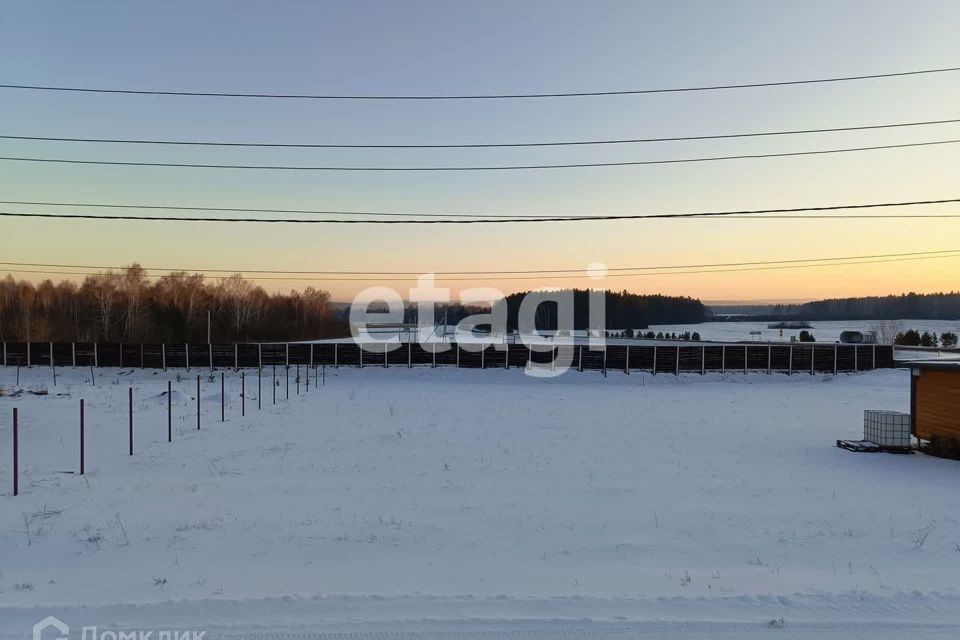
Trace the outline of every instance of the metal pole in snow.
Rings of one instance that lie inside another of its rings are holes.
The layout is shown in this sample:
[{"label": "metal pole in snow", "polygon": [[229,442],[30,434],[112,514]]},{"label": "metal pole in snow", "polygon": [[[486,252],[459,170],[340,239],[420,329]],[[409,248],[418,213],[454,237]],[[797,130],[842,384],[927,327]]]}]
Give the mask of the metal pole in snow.
[{"label": "metal pole in snow", "polygon": [[290,370],[289,365],[285,365],[285,381],[286,399],[289,400],[289,374]]},{"label": "metal pole in snow", "polygon": [[172,382],[168,380],[168,388],[167,392],[168,406],[168,442],[172,442]]},{"label": "metal pole in snow", "polygon": [[201,418],[201,405],[200,400],[201,386],[200,377],[201,376],[197,375],[197,391],[196,395],[197,411],[197,430],[200,430]]},{"label": "metal pole in snow", "polygon": [[245,381],[244,372],[241,371],[241,413],[242,417],[245,417]]},{"label": "metal pole in snow", "polygon": [[133,431],[133,389],[131,386],[128,390],[128,409],[129,423],[128,421],[129,429],[129,455],[133,456],[133,449],[134,445],[133,438],[134,438]]},{"label": "metal pole in snow", "polygon": [[257,394],[258,406],[258,410],[262,409],[262,402],[261,398],[262,394],[262,365],[258,367],[258,390]]},{"label": "metal pole in snow", "polygon": [[276,365],[274,364],[272,369],[273,375],[273,384],[272,382],[273,390],[273,403],[275,406],[276,402]]},{"label": "metal pole in snow", "polygon": [[225,373],[221,370],[221,422],[225,422]]},{"label": "metal pole in snow", "polygon": [[17,496],[19,492],[19,487],[18,472],[19,468],[18,423],[18,409],[13,407],[13,491],[13,495]]},{"label": "metal pole in snow", "polygon": [[80,443],[79,441],[80,449],[80,475],[85,475],[85,435],[84,412],[84,400],[80,398]]},{"label": "metal pole in snow", "polygon": [[296,385],[296,395],[299,395],[300,389],[300,366],[301,365],[297,364],[296,373],[296,377],[295,381]]}]

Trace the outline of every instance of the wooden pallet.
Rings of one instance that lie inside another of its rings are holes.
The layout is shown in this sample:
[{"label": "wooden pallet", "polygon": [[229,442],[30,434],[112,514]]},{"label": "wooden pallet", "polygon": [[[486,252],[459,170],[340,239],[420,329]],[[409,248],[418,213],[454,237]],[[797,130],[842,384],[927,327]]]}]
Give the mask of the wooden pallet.
[{"label": "wooden pallet", "polygon": [[879,452],[882,450],[880,446],[864,440],[860,441],[848,440],[838,440],[836,442],[836,446],[840,448],[855,452],[865,452],[872,453]]},{"label": "wooden pallet", "polygon": [[836,440],[836,446],[843,449],[855,452],[861,452],[872,453],[881,452],[903,454],[912,454],[913,450],[908,447],[886,447],[864,440],[857,441],[855,440]]}]

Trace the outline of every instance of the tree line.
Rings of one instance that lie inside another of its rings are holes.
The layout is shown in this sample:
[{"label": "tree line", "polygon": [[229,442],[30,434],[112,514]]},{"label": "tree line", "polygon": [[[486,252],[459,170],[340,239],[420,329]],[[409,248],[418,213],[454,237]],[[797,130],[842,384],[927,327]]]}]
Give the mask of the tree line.
[{"label": "tree line", "polygon": [[[605,327],[613,329],[645,329],[652,324],[694,324],[703,322],[708,313],[706,308],[699,300],[688,297],[678,297],[655,294],[634,294],[624,290],[619,292],[605,291]],[[574,289],[561,291],[560,294],[573,294],[573,321],[575,330],[589,329],[589,290]],[[557,330],[557,304],[543,304],[536,317],[537,330]],[[503,303],[507,305],[508,329],[517,329],[519,308],[523,299],[529,292],[521,292],[507,296]]]},{"label": "tree line", "polygon": [[943,292],[927,294],[911,293],[897,295],[827,299],[798,304],[779,304],[766,307],[767,311],[757,315],[765,318],[769,317],[811,320],[879,320],[914,318],[951,320],[960,318],[960,292]]},{"label": "tree line", "polygon": [[134,264],[121,271],[108,271],[87,277],[79,285],[70,281],[54,282],[48,279],[38,284],[15,279],[10,275],[0,281],[0,341],[17,341],[207,342],[208,331],[213,342],[290,340],[348,336],[348,323],[333,317],[328,292],[309,287],[302,291],[270,294],[238,273],[212,282],[199,273],[172,272],[151,282],[142,266]]}]

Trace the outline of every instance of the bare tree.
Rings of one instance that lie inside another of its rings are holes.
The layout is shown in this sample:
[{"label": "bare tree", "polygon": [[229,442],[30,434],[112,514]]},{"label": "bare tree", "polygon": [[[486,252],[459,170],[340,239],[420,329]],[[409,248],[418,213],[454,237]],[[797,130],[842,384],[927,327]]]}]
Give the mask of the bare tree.
[{"label": "bare tree", "polygon": [[902,331],[902,326],[900,322],[896,320],[881,320],[874,323],[873,330],[877,337],[877,342],[880,344],[889,345],[894,343],[896,336]]}]

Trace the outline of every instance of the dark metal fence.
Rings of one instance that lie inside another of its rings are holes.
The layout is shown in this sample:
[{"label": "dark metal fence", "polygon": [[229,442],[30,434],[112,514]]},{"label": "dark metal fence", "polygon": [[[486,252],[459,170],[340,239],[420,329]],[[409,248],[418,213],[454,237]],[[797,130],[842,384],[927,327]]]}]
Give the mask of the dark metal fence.
[{"label": "dark metal fence", "polygon": [[811,372],[851,372],[894,367],[893,346],[795,343],[783,344],[724,344],[632,345],[614,344],[592,349],[589,345],[442,343],[323,343],[145,344],[111,343],[4,342],[1,363],[6,366],[52,366],[141,368],[236,369],[278,365],[369,367],[453,366],[463,368],[516,368],[566,365],[577,370],[667,373],[722,371]]}]

